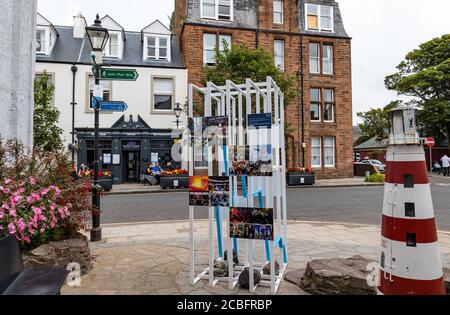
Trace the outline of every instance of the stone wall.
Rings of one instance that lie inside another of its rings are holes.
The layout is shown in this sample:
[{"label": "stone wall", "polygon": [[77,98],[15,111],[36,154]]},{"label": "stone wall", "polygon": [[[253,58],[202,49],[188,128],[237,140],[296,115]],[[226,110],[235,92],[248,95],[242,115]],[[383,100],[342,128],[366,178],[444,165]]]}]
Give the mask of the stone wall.
[{"label": "stone wall", "polygon": [[26,146],[31,147],[32,143],[33,104],[34,102],[33,93],[35,50],[36,0],[0,0],[0,42],[2,45],[0,51],[0,129],[0,133],[4,139],[16,138],[22,141]]}]

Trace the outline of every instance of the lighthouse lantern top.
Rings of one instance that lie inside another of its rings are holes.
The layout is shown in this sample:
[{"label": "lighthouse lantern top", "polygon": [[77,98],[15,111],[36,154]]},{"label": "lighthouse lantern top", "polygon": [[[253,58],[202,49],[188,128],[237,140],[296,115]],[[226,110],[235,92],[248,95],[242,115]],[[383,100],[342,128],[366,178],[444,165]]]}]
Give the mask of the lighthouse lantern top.
[{"label": "lighthouse lantern top", "polygon": [[390,127],[390,131],[389,144],[420,144],[421,142],[418,131],[417,116],[417,110],[415,107],[411,106],[400,105],[395,108],[389,112]]}]

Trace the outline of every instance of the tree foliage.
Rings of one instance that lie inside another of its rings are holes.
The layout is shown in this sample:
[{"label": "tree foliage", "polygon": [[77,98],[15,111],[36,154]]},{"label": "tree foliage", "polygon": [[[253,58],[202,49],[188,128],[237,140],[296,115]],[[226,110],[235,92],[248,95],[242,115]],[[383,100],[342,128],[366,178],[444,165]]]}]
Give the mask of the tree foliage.
[{"label": "tree foliage", "polygon": [[358,112],[357,115],[361,120],[362,118],[362,123],[358,125],[362,133],[361,137],[357,140],[357,144],[362,143],[376,136],[383,136],[387,128],[389,128],[389,122],[388,115],[389,111],[398,105],[400,103],[397,101],[393,101],[387,105],[383,108],[373,108],[366,112]]},{"label": "tree foliage", "polygon": [[279,69],[275,64],[273,55],[260,48],[252,49],[242,45],[234,46],[230,49],[224,41],[224,52],[216,51],[216,61],[215,65],[206,67],[206,80],[212,82],[217,85],[224,85],[226,80],[230,80],[237,84],[245,83],[245,79],[249,78],[255,82],[259,82],[266,81],[266,76],[271,76],[276,82],[284,94],[284,100],[286,106],[293,100],[296,94],[296,78],[287,74]]},{"label": "tree foliage", "polygon": [[387,88],[396,91],[400,94],[414,97],[420,109],[419,119],[423,127],[423,131],[428,135],[437,137],[443,135],[450,139],[450,33],[422,44],[416,49],[407,54],[406,58],[397,67],[398,72],[386,77],[385,82]]},{"label": "tree foliage", "polygon": [[62,129],[57,126],[60,114],[56,107],[51,104],[54,91],[54,86],[50,83],[48,74],[44,73],[44,74],[36,78],[34,85],[34,97],[35,101],[34,112],[34,125],[33,130],[34,146],[45,151],[52,151],[62,147],[62,141],[61,139]]}]

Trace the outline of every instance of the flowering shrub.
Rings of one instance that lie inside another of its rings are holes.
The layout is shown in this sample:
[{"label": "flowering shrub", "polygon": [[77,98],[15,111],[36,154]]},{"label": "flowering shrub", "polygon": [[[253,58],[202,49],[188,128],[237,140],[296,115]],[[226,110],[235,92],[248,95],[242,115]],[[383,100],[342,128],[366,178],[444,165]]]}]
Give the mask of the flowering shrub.
[{"label": "flowering shrub", "polygon": [[177,169],[176,170],[168,171],[162,171],[161,174],[164,175],[185,175],[189,173],[187,170]]},{"label": "flowering shrub", "polygon": [[[104,171],[100,170],[97,172],[97,176],[100,177],[107,177],[111,176],[111,172],[109,171]],[[94,176],[94,170],[91,170],[87,171],[82,174],[84,176],[82,177],[90,178]]]},{"label": "flowering shrub", "polygon": [[302,168],[296,167],[298,168],[288,168],[287,171],[289,173],[295,173],[310,174],[314,174],[314,172],[312,168],[310,167]]},{"label": "flowering shrub", "polygon": [[21,244],[22,249],[31,249],[50,241],[55,241],[75,236],[79,231],[87,228],[87,219],[92,206],[89,192],[90,188],[89,181],[77,180],[70,176],[73,171],[70,161],[65,153],[61,151],[55,151],[48,153],[37,150],[28,153],[18,141],[8,141],[5,146],[0,138],[0,234],[13,234]]}]

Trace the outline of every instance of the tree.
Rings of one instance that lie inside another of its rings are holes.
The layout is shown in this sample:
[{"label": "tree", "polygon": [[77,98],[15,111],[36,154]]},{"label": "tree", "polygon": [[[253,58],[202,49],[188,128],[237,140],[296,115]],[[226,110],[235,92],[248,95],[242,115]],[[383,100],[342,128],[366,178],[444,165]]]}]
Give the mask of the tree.
[{"label": "tree", "polygon": [[34,85],[34,97],[35,101],[34,112],[34,124],[33,128],[34,146],[45,151],[52,151],[62,147],[62,141],[61,139],[62,129],[57,126],[60,114],[56,107],[50,104],[54,91],[54,86],[49,83],[49,76],[44,71],[44,74],[36,78]]},{"label": "tree", "polygon": [[403,95],[414,97],[414,102],[419,106],[419,120],[421,123],[423,131],[428,135],[438,137],[442,135],[450,139],[450,33],[422,44],[416,49],[407,54],[406,58],[397,67],[398,72],[386,77],[385,81],[386,87],[390,90],[394,90]]},{"label": "tree", "polygon": [[232,47],[232,49],[228,47],[224,40],[224,52],[216,51],[216,61],[215,65],[206,67],[206,80],[212,82],[217,85],[224,85],[226,80],[230,80],[237,84],[245,83],[245,79],[249,78],[255,82],[266,81],[266,76],[271,76],[283,92],[286,106],[293,100],[296,94],[296,78],[287,74],[279,69],[275,64],[273,55],[260,48],[252,49],[242,45]]},{"label": "tree", "polygon": [[363,122],[357,126],[361,129],[362,136],[357,140],[357,145],[362,143],[376,136],[384,136],[385,129],[389,128],[389,122],[388,115],[389,111],[398,105],[400,101],[393,101],[387,105],[383,108],[373,108],[366,112],[358,112],[357,115]]},{"label": "tree", "polygon": [[[222,52],[216,49],[216,63],[212,66],[206,66],[206,81],[210,81],[217,85],[224,85],[226,80],[230,80],[237,84],[245,83],[246,78],[250,78],[253,82],[259,82],[266,81],[267,76],[271,76],[284,94],[284,103],[285,109],[296,96],[296,78],[287,74],[279,69],[274,62],[274,56],[261,48],[249,48],[243,45],[238,45],[229,47],[226,41],[223,41],[224,49]],[[286,134],[291,134],[294,130],[289,122],[285,122],[285,128]]]}]

